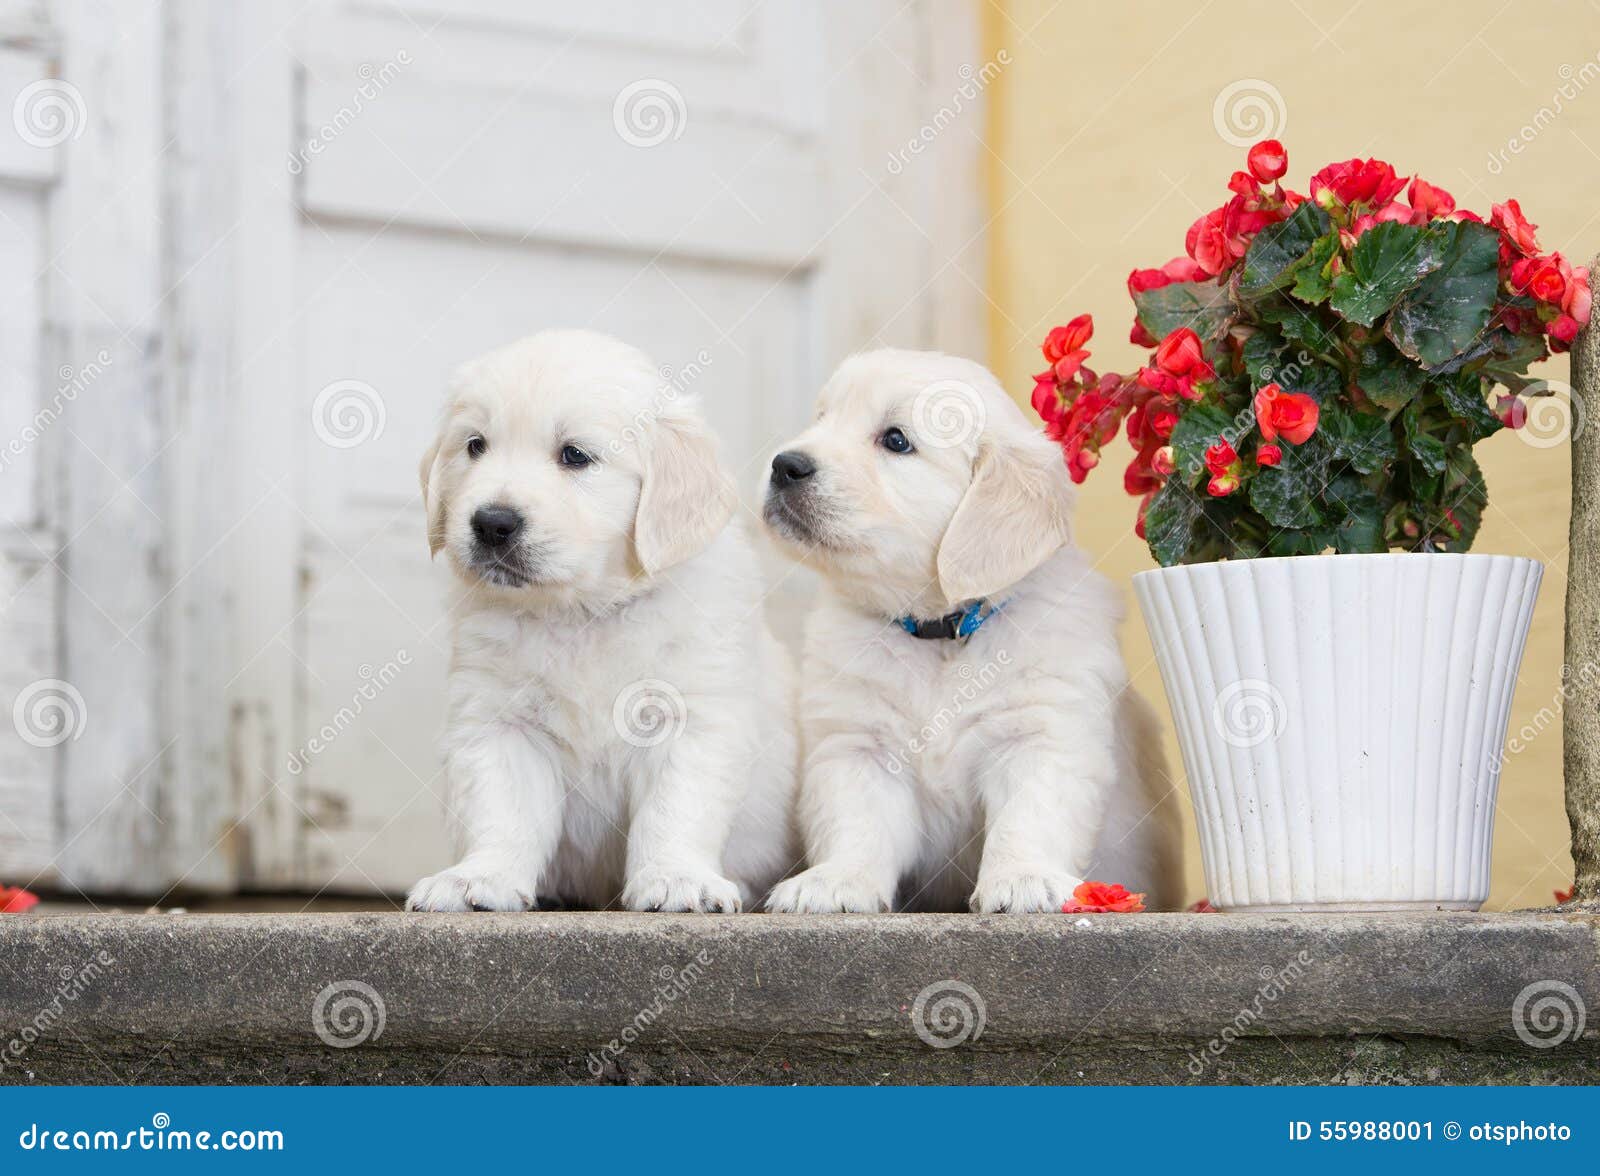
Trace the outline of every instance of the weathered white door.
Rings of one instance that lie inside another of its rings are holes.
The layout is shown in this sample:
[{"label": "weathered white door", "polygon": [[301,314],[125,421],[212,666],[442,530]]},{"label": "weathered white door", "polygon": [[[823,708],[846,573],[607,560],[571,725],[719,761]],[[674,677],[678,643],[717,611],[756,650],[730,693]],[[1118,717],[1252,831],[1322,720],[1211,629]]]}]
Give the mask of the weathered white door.
[{"label": "weathered white door", "polygon": [[[152,889],[168,885],[400,889],[445,859],[437,740],[446,652],[441,576],[426,558],[416,471],[450,372],[462,359],[547,325],[593,326],[642,345],[673,380],[701,396],[753,505],[765,456],[806,417],[815,387],[839,358],[864,345],[934,346],[981,355],[984,317],[977,14],[967,5],[851,0],[809,5],[712,0],[666,5],[643,0],[530,5],[507,0],[346,0],[319,4],[168,4],[161,74],[173,85],[166,146],[152,151],[166,260],[158,384],[169,410],[144,448],[162,452],[162,538],[154,591],[153,667],[155,798],[148,821],[120,800],[134,827],[164,830],[141,866],[115,835],[94,839],[101,888]],[[28,331],[5,322],[0,339],[36,393],[49,383]],[[10,628],[53,634],[55,589],[7,617]],[[0,212],[36,216],[43,180],[29,177],[16,195],[0,183]],[[33,511],[0,483],[0,518]],[[44,660],[0,679],[48,672]]]}]

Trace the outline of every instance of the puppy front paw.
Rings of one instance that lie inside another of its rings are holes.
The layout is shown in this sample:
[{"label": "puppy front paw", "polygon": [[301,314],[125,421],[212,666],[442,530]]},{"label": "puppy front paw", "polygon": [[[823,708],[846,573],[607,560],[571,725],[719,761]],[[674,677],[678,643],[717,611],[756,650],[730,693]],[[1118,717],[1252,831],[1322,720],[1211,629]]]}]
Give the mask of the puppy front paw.
[{"label": "puppy front paw", "polygon": [[1065,873],[1033,873],[1020,871],[993,875],[982,875],[968,905],[978,913],[1058,913],[1082,880]]},{"label": "puppy front paw", "polygon": [[742,909],[740,889],[735,883],[714,872],[665,868],[646,868],[628,879],[622,897],[622,906],[631,911],[654,912],[736,913]]},{"label": "puppy front paw", "polygon": [[891,899],[880,884],[867,873],[824,863],[777,884],[767,899],[766,908],[773,913],[884,913],[891,908]]},{"label": "puppy front paw", "polygon": [[515,874],[507,870],[470,868],[462,864],[419,881],[407,895],[406,910],[438,912],[479,911],[522,911],[530,909],[534,904],[532,893]]}]

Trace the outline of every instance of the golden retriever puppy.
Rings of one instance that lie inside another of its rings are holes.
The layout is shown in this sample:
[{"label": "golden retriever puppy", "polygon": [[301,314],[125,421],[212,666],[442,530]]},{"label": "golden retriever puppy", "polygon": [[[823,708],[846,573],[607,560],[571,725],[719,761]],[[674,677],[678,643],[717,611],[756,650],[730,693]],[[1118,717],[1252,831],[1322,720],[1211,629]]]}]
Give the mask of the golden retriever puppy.
[{"label": "golden retriever puppy", "polygon": [[444,553],[462,585],[454,609],[445,750],[450,810],[463,854],[456,866],[416,883],[407,902],[416,911],[522,910],[548,898],[585,906],[670,911],[736,911],[758,900],[799,857],[790,817],[797,755],[792,723],[793,670],[762,618],[763,583],[751,540],[730,520],[737,502],[693,399],[663,381],[644,354],[609,337],[583,330],[545,331],[470,362],[457,373],[436,443],[421,464],[430,548]]},{"label": "golden retriever puppy", "polygon": [[802,660],[800,718],[804,763],[798,811],[810,868],[776,886],[766,905],[780,913],[970,908],[980,912],[1056,912],[1088,876],[1142,890],[1153,909],[1177,903],[1181,878],[1176,812],[1154,715],[1130,687],[1115,633],[1123,611],[1117,594],[1070,539],[1073,488],[1056,446],[1030,425],[987,370],[973,362],[940,354],[885,350],[849,358],[823,387],[815,423],[774,457],[764,510],[769,529],[786,551],[823,574],[824,597],[807,622]]}]

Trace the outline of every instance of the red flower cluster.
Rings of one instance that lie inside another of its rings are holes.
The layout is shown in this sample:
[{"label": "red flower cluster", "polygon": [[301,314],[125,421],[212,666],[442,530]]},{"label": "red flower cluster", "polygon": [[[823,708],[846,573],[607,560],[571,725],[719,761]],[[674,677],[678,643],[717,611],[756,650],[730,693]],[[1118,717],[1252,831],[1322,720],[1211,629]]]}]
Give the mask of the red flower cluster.
[{"label": "red flower cluster", "polygon": [[1072,899],[1064,903],[1061,909],[1065,914],[1096,913],[1138,913],[1144,911],[1144,893],[1130,893],[1122,884],[1111,884],[1094,881],[1085,881],[1075,888]]},{"label": "red flower cluster", "polygon": [[[1547,335],[1550,350],[1557,353],[1567,351],[1578,332],[1591,315],[1592,299],[1587,267],[1573,267],[1559,251],[1541,256],[1535,233],[1537,227],[1526,220],[1516,200],[1493,205],[1489,224],[1501,231],[1501,259],[1503,268],[1509,263],[1508,289],[1513,293],[1531,298],[1537,304],[1534,313]],[[1520,333],[1521,322],[1514,321],[1509,324],[1514,332]]]},{"label": "red flower cluster", "polygon": [[[1186,256],[1128,273],[1127,290],[1146,318],[1136,316],[1129,340],[1154,352],[1133,375],[1098,374],[1086,367],[1093,324],[1086,314],[1050,331],[1042,349],[1049,367],[1037,376],[1032,401],[1050,436],[1061,444],[1071,477],[1081,483],[1123,423],[1135,453],[1123,476],[1126,492],[1141,498],[1136,529],[1141,538],[1151,501],[1180,465],[1171,440],[1184,413],[1199,405],[1239,423],[1204,448],[1205,488],[1212,497],[1234,496],[1263,471],[1284,465],[1289,448],[1308,444],[1328,409],[1343,423],[1353,416],[1370,422],[1378,409],[1362,387],[1367,375],[1358,360],[1374,329],[1370,320],[1352,321],[1332,293],[1350,266],[1349,252],[1372,227],[1393,221],[1419,230],[1437,222],[1473,222],[1493,228],[1500,237],[1499,290],[1487,332],[1542,339],[1550,351],[1566,351],[1593,310],[1588,272],[1557,253],[1541,254],[1535,231],[1514,199],[1494,206],[1488,220],[1458,206],[1451,193],[1418,177],[1405,177],[1381,159],[1352,159],[1328,165],[1311,176],[1308,197],[1283,187],[1288,157],[1280,141],[1266,140],[1249,149],[1246,169],[1232,173],[1229,200],[1196,220],[1186,234]],[[1315,359],[1320,384],[1253,384],[1244,344],[1264,329],[1278,334],[1277,319],[1260,317],[1255,304],[1286,296],[1281,282],[1263,294],[1242,289],[1233,272],[1262,231],[1291,217],[1308,220],[1308,200],[1321,210],[1315,268],[1307,268],[1312,254],[1302,254],[1292,298],[1322,304],[1321,314],[1332,317],[1342,345]],[[1389,545],[1462,540],[1462,522],[1449,503],[1383,511],[1380,522]],[[1186,302],[1151,296],[1181,283],[1196,285],[1195,306],[1221,307],[1221,318],[1202,312],[1157,339],[1145,323],[1171,323]],[[1520,427],[1528,417],[1524,400],[1515,392],[1496,398],[1491,410],[1506,427]],[[1416,363],[1432,378],[1416,351],[1389,346],[1387,363]],[[1198,476],[1199,447],[1192,436],[1185,441],[1185,476]],[[1413,440],[1396,432],[1398,452],[1404,458]],[[1323,504],[1323,510],[1345,510],[1342,500]],[[1326,448],[1305,460],[1327,462]],[[1342,389],[1330,389],[1328,375],[1342,380]],[[1483,374],[1486,389],[1499,373]],[[1391,405],[1386,419],[1399,420]]]}]

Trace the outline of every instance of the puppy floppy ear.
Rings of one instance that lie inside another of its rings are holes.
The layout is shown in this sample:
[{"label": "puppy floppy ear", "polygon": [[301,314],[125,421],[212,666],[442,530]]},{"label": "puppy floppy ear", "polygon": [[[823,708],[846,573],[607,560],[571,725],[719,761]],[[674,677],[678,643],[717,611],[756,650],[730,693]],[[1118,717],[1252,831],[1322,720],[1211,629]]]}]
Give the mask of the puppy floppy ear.
[{"label": "puppy floppy ear", "polygon": [[702,551],[724,529],[736,506],[736,491],[718,463],[715,442],[702,422],[686,415],[658,418],[654,429],[635,518],[634,541],[638,561],[646,573],[654,575]]},{"label": "puppy floppy ear", "polygon": [[436,556],[445,541],[446,510],[440,482],[444,460],[442,452],[442,436],[432,443],[422,457],[419,470],[423,502],[427,523],[427,533],[430,552],[430,557]]},{"label": "puppy floppy ear", "polygon": [[937,571],[941,592],[951,603],[998,594],[1071,541],[1070,520],[1074,490],[1057,448],[1040,435],[1031,434],[1009,437],[986,436],[981,442],[972,480],[948,526],[937,553]]}]

